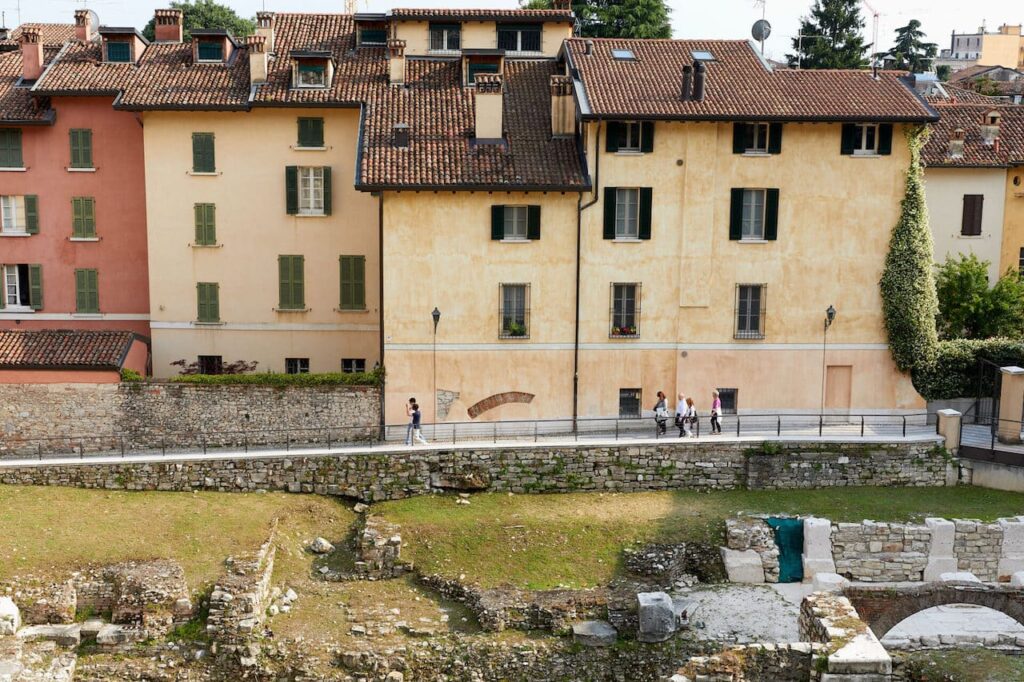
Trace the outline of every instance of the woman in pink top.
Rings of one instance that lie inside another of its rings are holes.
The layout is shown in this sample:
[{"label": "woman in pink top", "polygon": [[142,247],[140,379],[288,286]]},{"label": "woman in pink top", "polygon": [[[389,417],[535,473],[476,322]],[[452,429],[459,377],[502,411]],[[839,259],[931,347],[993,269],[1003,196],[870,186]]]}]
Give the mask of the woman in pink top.
[{"label": "woman in pink top", "polygon": [[711,409],[711,419],[712,433],[721,433],[721,426],[719,421],[722,411],[722,406],[718,390],[713,390],[713,397]]}]

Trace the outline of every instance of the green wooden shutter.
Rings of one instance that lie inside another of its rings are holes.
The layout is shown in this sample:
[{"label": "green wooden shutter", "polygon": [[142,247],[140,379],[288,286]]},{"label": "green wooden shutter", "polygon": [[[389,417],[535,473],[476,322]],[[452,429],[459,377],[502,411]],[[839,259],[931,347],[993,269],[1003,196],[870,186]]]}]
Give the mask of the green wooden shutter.
[{"label": "green wooden shutter", "polygon": [[649,121],[641,122],[641,152],[646,153],[650,153],[653,151],[654,131],[654,122]]},{"label": "green wooden shutter", "polygon": [[291,298],[292,291],[291,286],[291,270],[290,257],[286,256],[279,256],[279,308],[283,309],[292,308],[293,306]]},{"label": "green wooden shutter", "polygon": [[652,188],[647,187],[643,187],[639,189],[639,203],[638,212],[639,226],[638,235],[641,240],[651,240],[652,197]]},{"label": "green wooden shutter", "polygon": [[98,272],[94,269],[75,269],[76,287],[76,309],[78,313],[99,313],[98,298]]},{"label": "green wooden shutter", "polygon": [[492,205],[491,210],[491,239],[501,241],[504,237],[504,205]]},{"label": "green wooden shutter", "polygon": [[742,237],[742,221],[744,188],[731,188],[730,219],[729,240],[740,240]]},{"label": "green wooden shutter", "polygon": [[38,234],[39,230],[38,201],[37,195],[25,195],[24,200],[26,219],[26,230],[28,234]]},{"label": "green wooden shutter", "polygon": [[15,168],[23,167],[22,148],[22,130],[16,129],[6,129],[0,130],[0,167]]},{"label": "green wooden shutter", "polygon": [[734,154],[743,154],[746,150],[746,143],[745,138],[747,126],[748,124],[741,122],[735,122],[733,125],[733,142],[732,149]]},{"label": "green wooden shutter", "polygon": [[72,199],[72,215],[73,221],[72,228],[73,228],[72,237],[83,237],[85,220],[84,215],[84,205],[81,197],[76,197]]},{"label": "green wooden shutter", "polygon": [[849,123],[842,124],[841,145],[841,155],[853,155],[857,144],[857,132],[855,124]]},{"label": "green wooden shutter", "polygon": [[214,133],[192,133],[193,153],[193,172],[215,172],[215,158],[214,137]]},{"label": "green wooden shutter", "polygon": [[219,322],[219,283],[197,283],[197,320],[201,322]]},{"label": "green wooden shutter", "polygon": [[304,256],[279,256],[279,309],[304,309]]},{"label": "green wooden shutter", "polygon": [[287,214],[292,215],[298,214],[298,175],[296,166],[287,166],[285,170],[286,172],[286,210]]},{"label": "green wooden shutter", "polygon": [[89,129],[71,129],[69,132],[70,137],[71,155],[71,167],[76,168],[93,168],[92,151],[92,131]]},{"label": "green wooden shutter", "polygon": [[41,270],[41,264],[29,264],[29,285],[30,307],[34,310],[40,310],[43,306],[43,288]]},{"label": "green wooden shutter", "polygon": [[781,154],[783,130],[783,124],[779,122],[769,124],[769,136],[768,153],[773,154]]},{"label": "green wooden shutter", "polygon": [[216,231],[215,204],[209,203],[196,203],[194,207],[195,231],[195,243],[198,245],[216,245]]},{"label": "green wooden shutter", "polygon": [[82,198],[83,206],[83,226],[84,232],[83,237],[90,238],[95,237],[96,232],[95,225],[95,200],[91,197]]},{"label": "green wooden shutter", "polygon": [[339,256],[341,285],[340,298],[340,309],[362,310],[366,308],[365,297],[365,256]]},{"label": "green wooden shutter", "polygon": [[323,176],[323,207],[324,215],[331,215],[332,209],[332,176],[331,167],[327,166],[322,168]]},{"label": "green wooden shutter", "polygon": [[611,187],[605,187],[604,214],[604,218],[603,239],[615,239],[616,208],[616,198],[617,188]]},{"label": "green wooden shutter", "polygon": [[619,148],[619,141],[623,124],[616,121],[609,121],[606,126],[606,152],[617,152]]},{"label": "green wooden shutter", "polygon": [[530,240],[539,240],[541,235],[541,205],[530,205],[528,208],[528,217],[527,238]]},{"label": "green wooden shutter", "polygon": [[765,214],[765,240],[777,240],[778,224],[779,196],[779,189],[775,188],[770,188],[766,190]]},{"label": "green wooden shutter", "polygon": [[292,256],[292,277],[293,287],[292,296],[293,302],[297,308],[305,308],[304,295],[304,256]]},{"label": "green wooden shutter", "polygon": [[321,118],[310,118],[300,117],[298,120],[298,146],[303,147],[322,147],[324,144],[324,120]]},{"label": "green wooden shutter", "polygon": [[892,151],[893,125],[890,123],[884,123],[879,125],[879,130],[878,153],[881,155],[890,155]]}]

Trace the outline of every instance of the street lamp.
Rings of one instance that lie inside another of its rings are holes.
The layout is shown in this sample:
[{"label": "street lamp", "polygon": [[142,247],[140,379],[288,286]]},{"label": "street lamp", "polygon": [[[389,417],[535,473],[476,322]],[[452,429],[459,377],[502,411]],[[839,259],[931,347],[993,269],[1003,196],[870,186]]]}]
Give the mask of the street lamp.
[{"label": "street lamp", "polygon": [[437,402],[436,379],[436,347],[437,329],[441,314],[436,305],[431,314],[433,322],[433,349],[432,356],[433,384],[432,388],[434,409],[433,416],[433,420],[436,425],[437,421]]},{"label": "street lamp", "polygon": [[826,311],[826,315],[824,320],[823,337],[822,365],[821,380],[821,402],[820,415],[824,412],[826,381],[826,360],[827,332],[833,323],[836,316],[837,312],[833,305],[829,305]]}]

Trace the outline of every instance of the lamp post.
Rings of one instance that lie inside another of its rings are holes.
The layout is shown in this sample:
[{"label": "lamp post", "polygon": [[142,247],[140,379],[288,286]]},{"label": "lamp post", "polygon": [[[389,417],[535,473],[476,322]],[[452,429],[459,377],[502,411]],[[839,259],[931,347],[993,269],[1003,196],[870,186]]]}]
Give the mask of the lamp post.
[{"label": "lamp post", "polygon": [[437,403],[436,380],[436,347],[437,329],[441,314],[436,305],[431,314],[433,322],[433,343],[432,362],[433,378],[432,387],[434,412],[433,413],[433,420],[436,425],[437,421]]},{"label": "lamp post", "polygon": [[826,361],[827,333],[835,318],[837,312],[832,304],[827,309],[824,321],[823,336],[822,367],[821,378],[821,403],[820,414],[824,413],[826,382]]}]

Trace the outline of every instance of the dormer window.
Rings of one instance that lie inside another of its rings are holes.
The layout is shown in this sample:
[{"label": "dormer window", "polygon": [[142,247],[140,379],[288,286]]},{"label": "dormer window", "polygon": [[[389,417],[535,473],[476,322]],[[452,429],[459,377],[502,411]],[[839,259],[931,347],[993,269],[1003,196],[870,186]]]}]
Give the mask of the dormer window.
[{"label": "dormer window", "polygon": [[429,50],[435,52],[441,52],[458,51],[461,46],[461,28],[459,24],[438,24],[432,23],[429,27]]},{"label": "dormer window", "polygon": [[322,65],[306,63],[299,63],[297,70],[297,87],[319,88],[326,87],[326,67]]},{"label": "dormer window", "polygon": [[497,29],[498,35],[498,48],[512,52],[541,52],[541,45],[542,29],[540,25],[499,25]]},{"label": "dormer window", "polygon": [[102,60],[109,63],[134,63],[149,42],[135,29],[128,27],[113,27],[103,26],[99,28],[99,33],[102,38]]},{"label": "dormer window", "polygon": [[357,47],[376,47],[386,45],[389,37],[389,26],[386,14],[372,13],[357,13],[353,18],[355,23],[357,40]]},{"label": "dormer window", "polygon": [[132,61],[131,54],[131,44],[127,42],[120,42],[108,41],[106,44],[106,62],[130,63]]},{"label": "dormer window", "polygon": [[229,61],[237,45],[225,29],[192,29],[193,57],[196,63],[221,64]]},{"label": "dormer window", "polygon": [[465,81],[465,86],[475,86],[477,74],[501,74],[504,51],[492,49],[462,49]]},{"label": "dormer window", "polygon": [[333,76],[333,63],[329,52],[321,51],[293,51],[291,55],[293,60],[293,88],[307,88],[312,89],[329,87]]},{"label": "dormer window", "polygon": [[223,44],[219,42],[207,41],[198,42],[197,49],[198,62],[223,62]]}]

